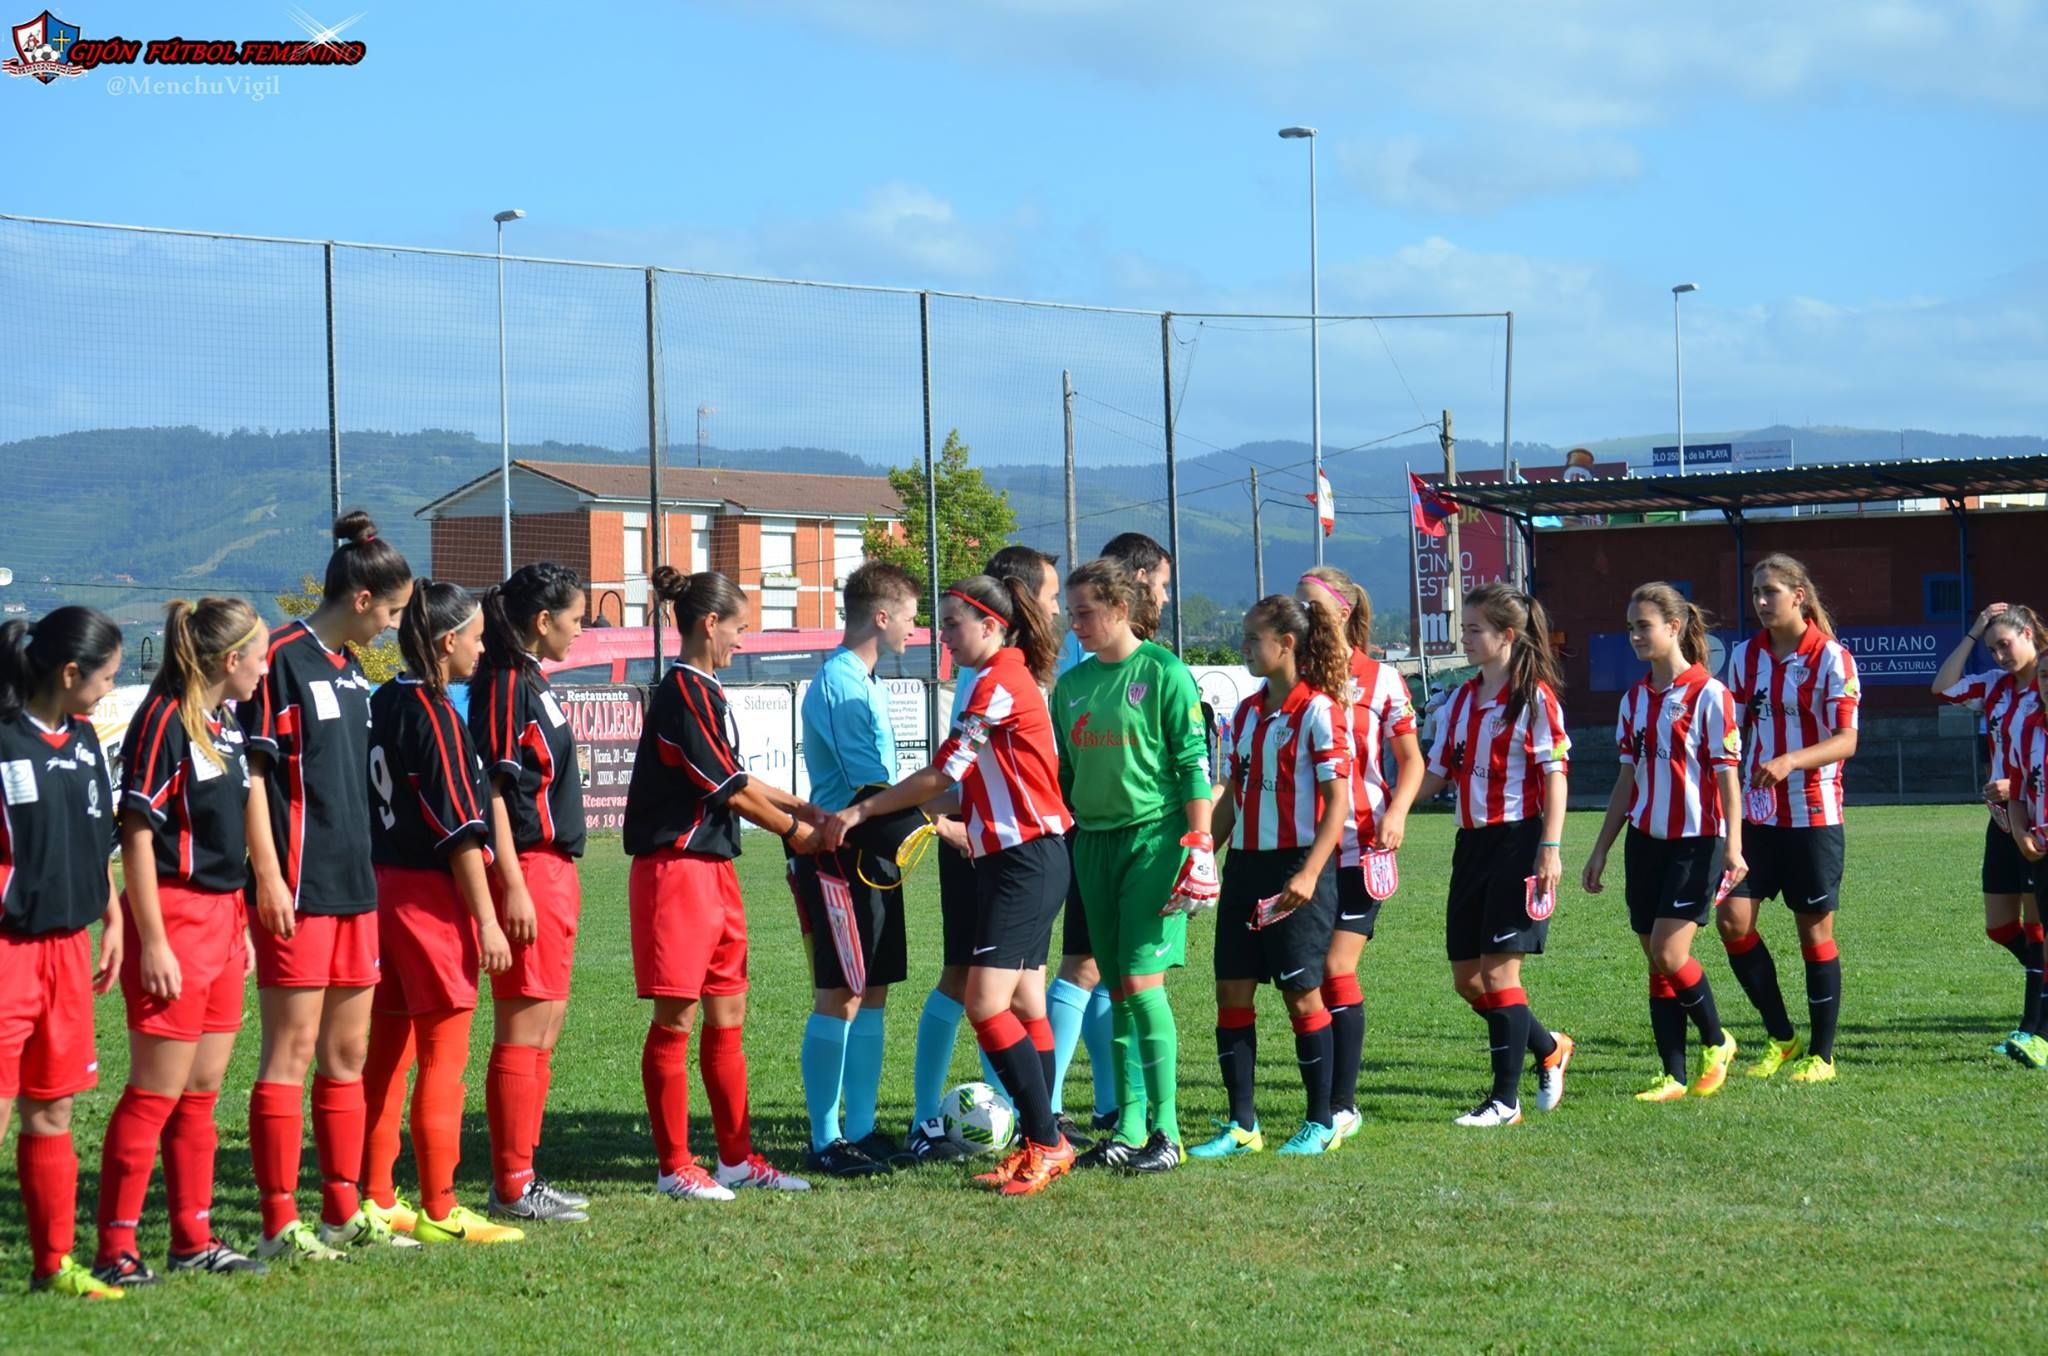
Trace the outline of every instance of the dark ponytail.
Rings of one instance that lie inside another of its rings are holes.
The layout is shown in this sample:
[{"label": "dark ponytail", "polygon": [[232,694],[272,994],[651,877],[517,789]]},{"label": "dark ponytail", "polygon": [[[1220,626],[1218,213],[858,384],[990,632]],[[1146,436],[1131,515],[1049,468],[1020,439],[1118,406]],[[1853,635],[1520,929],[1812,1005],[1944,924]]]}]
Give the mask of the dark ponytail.
[{"label": "dark ponytail", "polygon": [[1504,715],[1507,724],[1512,728],[1524,707],[1533,703],[1539,685],[1548,686],[1555,696],[1562,688],[1562,680],[1550,642],[1550,629],[1546,611],[1532,596],[1498,580],[1479,587],[1466,597],[1464,606],[1477,609],[1493,629],[1514,632],[1508,664],[1507,681],[1508,699]]},{"label": "dark ponytail", "polygon": [[650,583],[656,599],[669,604],[678,633],[687,638],[697,631],[702,621],[708,617],[720,619],[750,613],[749,603],[743,591],[727,576],[714,571],[685,574],[664,563],[654,570]]},{"label": "dark ponytail", "polygon": [[402,554],[388,541],[378,535],[376,525],[363,510],[354,510],[334,522],[333,533],[337,545],[325,569],[324,600],[332,604],[366,590],[373,599],[384,599],[397,593],[414,576]]},{"label": "dark ponytail", "polygon": [[411,596],[402,613],[398,629],[398,644],[407,668],[436,697],[446,696],[446,685],[442,678],[437,641],[465,626],[478,610],[478,605],[468,590],[452,582],[423,579],[417,581]]},{"label": "dark ponytail", "polygon": [[517,670],[531,687],[540,685],[540,667],[526,648],[526,634],[543,612],[564,616],[584,591],[583,579],[572,569],[550,562],[538,562],[521,567],[503,583],[487,589],[481,599],[485,619],[483,665],[492,670]]},{"label": "dark ponytail", "polygon": [[76,605],[58,608],[33,623],[16,620],[0,626],[0,720],[12,720],[69,665],[76,663],[82,672],[98,671],[117,655],[123,646],[120,629],[112,620],[96,610]]},{"label": "dark ponytail", "polygon": [[1655,581],[1638,587],[1631,596],[1630,603],[1653,607],[1666,621],[1677,622],[1680,627],[1678,646],[1681,657],[1689,664],[1696,663],[1704,665],[1710,657],[1708,632],[1709,618],[1706,612],[1688,599],[1673,586],[1662,581]]},{"label": "dark ponytail", "polygon": [[1020,649],[1033,676],[1042,684],[1051,681],[1057,667],[1059,641],[1051,620],[1039,603],[1035,591],[1022,579],[1013,575],[1000,580],[985,574],[968,577],[949,589],[982,612],[997,619],[1005,629],[1004,643]]},{"label": "dark ponytail", "polygon": [[1350,687],[1349,650],[1335,609],[1305,604],[1291,595],[1273,594],[1259,601],[1246,615],[1245,626],[1293,639],[1297,675],[1308,687],[1348,706]]}]

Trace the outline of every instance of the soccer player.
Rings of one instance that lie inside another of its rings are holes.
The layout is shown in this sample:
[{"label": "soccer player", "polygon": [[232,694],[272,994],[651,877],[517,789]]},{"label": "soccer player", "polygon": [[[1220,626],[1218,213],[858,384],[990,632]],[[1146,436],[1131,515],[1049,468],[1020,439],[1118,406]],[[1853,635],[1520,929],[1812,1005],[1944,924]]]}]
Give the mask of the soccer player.
[{"label": "soccer player", "polygon": [[[491,897],[492,825],[503,815],[464,722],[447,696],[449,683],[467,681],[477,667],[483,644],[483,610],[466,589],[452,583],[421,579],[402,615],[398,640],[409,672],[379,688],[371,701],[372,743],[368,773],[374,799],[372,851],[378,894],[382,976],[377,986],[365,1083],[369,1121],[361,1185],[384,1219],[413,1242],[490,1244],[522,1241],[524,1233],[457,1204],[452,1184],[459,1159],[466,1068],[480,971],[496,976],[510,968],[511,950]],[[393,1182],[406,1072],[418,1059],[409,1119],[421,1189],[416,1208],[398,1201]],[[507,913],[533,907],[519,878],[516,853],[495,860],[507,898]]]},{"label": "soccer player", "polygon": [[1068,823],[1059,787],[1055,741],[1040,684],[1051,678],[1059,646],[1051,621],[1022,580],[977,575],[951,587],[940,610],[941,636],[957,663],[976,670],[975,684],[964,713],[927,767],[829,817],[821,831],[820,848],[833,851],[865,821],[958,793],[973,853],[979,894],[978,926],[966,988],[966,1009],[978,1039],[1018,1110],[1023,1141],[994,1171],[975,1179],[1008,1195],[1034,1195],[1071,1170],[1076,1151],[1057,1126],[1048,1093],[1053,1055],[1041,968],[1050,943],[1053,920],[1067,892],[1072,873],[1063,836]]},{"label": "soccer player", "polygon": [[[638,994],[653,1002],[653,1016],[643,1049],[642,1078],[658,1160],[657,1190],[672,1199],[731,1201],[736,1189],[807,1190],[809,1183],[775,1169],[753,1146],[742,1035],[748,986],[746,918],[734,861],[741,851],[740,818],[773,832],[797,854],[816,851],[815,808],[747,774],[737,748],[737,727],[715,672],[729,664],[750,624],[751,604],[734,583],[716,571],[688,574],[662,564],[650,580],[656,598],[670,607],[679,638],[679,657],[653,693],[637,749],[625,815],[622,843],[633,860],[629,881],[631,941]],[[716,1135],[718,1162],[715,1178],[691,1154],[688,1137],[688,1047],[701,1008],[705,1023],[699,1059]]]},{"label": "soccer player", "polygon": [[1455,1123],[1479,1129],[1517,1124],[1522,1118],[1519,1092],[1525,1051],[1537,1058],[1537,1110],[1552,1111],[1561,1101],[1574,1043],[1567,1034],[1551,1031],[1532,1013],[1520,975],[1525,956],[1543,953],[1559,880],[1570,744],[1556,692],[1559,682],[1546,612],[1533,597],[1501,581],[1477,587],[1465,600],[1462,615],[1463,652],[1480,670],[1447,699],[1428,754],[1427,771],[1418,795],[1427,800],[1448,785],[1456,789],[1458,821],[1447,910],[1447,952],[1457,993],[1487,1022],[1494,1080],[1488,1096]]},{"label": "soccer player", "polygon": [[[874,1120],[883,1060],[886,1001],[889,988],[908,976],[902,880],[894,861],[851,844],[839,851],[790,859],[790,878],[812,940],[814,1007],[805,1027],[800,1062],[811,1130],[808,1166],[835,1177],[853,1178],[887,1171],[887,1165],[861,1146],[875,1134]],[[894,782],[898,768],[889,692],[873,672],[883,653],[902,654],[916,620],[918,584],[906,571],[888,562],[870,561],[850,574],[843,589],[844,635],[807,690],[800,714],[812,801],[823,811],[836,811]],[[862,970],[850,978],[836,941],[827,885],[846,902],[847,939],[857,946]]]},{"label": "soccer player", "polygon": [[1192,1149],[1196,1157],[1216,1159],[1260,1152],[1265,1146],[1255,1108],[1256,1036],[1254,998],[1258,984],[1269,981],[1280,991],[1293,1026],[1297,1064],[1306,1094],[1306,1119],[1277,1152],[1289,1155],[1319,1155],[1338,1147],[1332,1103],[1333,1034],[1321,987],[1339,906],[1336,858],[1347,824],[1351,824],[1352,748],[1349,715],[1352,675],[1336,613],[1277,593],[1260,601],[1245,615],[1243,641],[1247,669],[1265,683],[1233,712],[1226,744],[1226,795],[1217,813],[1229,837],[1214,959],[1218,1013],[1216,1037],[1230,1113],[1213,1139]]},{"label": "soccer player", "polygon": [[241,895],[247,880],[246,800],[250,789],[243,734],[223,703],[250,701],[267,671],[268,629],[244,600],[207,598],[170,603],[163,627],[165,659],[126,734],[120,810],[125,886],[122,898],[127,938],[121,977],[130,1037],[130,1069],[126,1087],[107,1124],[101,1162],[96,1277],[125,1288],[159,1279],[137,1253],[136,1229],[161,1140],[172,1235],[168,1263],[170,1271],[261,1274],[268,1269],[222,1242],[209,1225],[217,1143],[214,1109],[242,1016],[246,973],[252,962]]},{"label": "soccer player", "polygon": [[1364,950],[1373,935],[1381,905],[1399,884],[1394,855],[1405,839],[1405,823],[1425,772],[1415,713],[1406,683],[1397,670],[1370,658],[1372,603],[1365,589],[1336,567],[1317,566],[1302,575],[1295,596],[1306,605],[1334,613],[1346,641],[1351,678],[1350,729],[1352,743],[1351,822],[1345,828],[1339,856],[1337,916],[1323,973],[1323,1002],[1331,1017],[1333,1150],[1362,1126],[1356,1093],[1367,1021],[1357,970]]},{"label": "soccer player", "polygon": [[486,1106],[492,1144],[493,1182],[487,1213],[516,1221],[576,1222],[584,1218],[589,1198],[556,1186],[534,1168],[556,1047],[566,1015],[580,914],[578,863],[585,849],[586,823],[574,732],[540,665],[564,659],[582,630],[586,589],[576,571],[548,561],[525,565],[483,595],[483,659],[470,681],[469,730],[490,774],[494,806],[505,814],[492,825],[497,858],[514,857],[525,892],[506,891],[500,874],[491,875],[498,918],[511,949],[511,965],[491,978],[495,1024],[486,1080]]},{"label": "soccer player", "polygon": [[[1773,553],[1753,568],[1751,598],[1763,630],[1734,648],[1727,667],[1736,700],[1743,709],[1745,855],[1751,872],[1717,908],[1717,923],[1732,969],[1763,1020],[1769,1039],[1762,1057],[1745,1072],[1768,1079],[1789,1063],[1791,1081],[1806,1085],[1836,1078],[1833,1050],[1841,1003],[1841,966],[1833,928],[1844,858],[1841,765],[1857,748],[1860,689],[1854,659],[1840,643],[1807,567],[1790,556]],[[1758,904],[1781,895],[1794,914],[1804,955],[1811,1035],[1803,1051],[1787,1012],[1772,959],[1756,927]]]},{"label": "soccer player", "polygon": [[[1705,614],[1669,584],[1653,581],[1635,589],[1625,615],[1630,645],[1650,670],[1622,699],[1616,730],[1620,767],[1601,830],[1581,874],[1585,892],[1599,895],[1608,853],[1624,822],[1629,825],[1624,860],[1626,901],[1631,923],[1648,959],[1651,1025],[1663,1072],[1636,1099],[1650,1103],[1709,1096],[1721,1090],[1738,1046],[1721,1028],[1710,984],[1690,949],[1719,894],[1748,874],[1743,858],[1739,768],[1742,738],[1731,693],[1707,672],[1708,640]],[[1701,1049],[1697,1070],[1687,1069],[1687,1017],[1698,1027]]]},{"label": "soccer player", "polygon": [[[110,991],[122,968],[124,927],[107,867],[114,843],[115,809],[104,756],[88,714],[114,686],[122,651],[120,628],[98,611],[69,605],[33,621],[0,624],[0,1139],[18,1098],[22,1122],[15,1153],[34,1289],[68,1297],[118,1301],[125,1292],[98,1279],[73,1259],[78,1161],[70,1131],[75,1094],[97,1086],[93,995]],[[87,929],[96,918],[103,923],[97,964]]]},{"label": "soccer player", "polygon": [[[1933,682],[1934,695],[1948,702],[1968,705],[1981,713],[1986,729],[1989,774],[1984,793],[1989,812],[1981,869],[1986,935],[2013,955],[2024,969],[2023,1010],[2018,1026],[1994,1050],[2035,1068],[2048,1067],[2048,1020],[2042,1004],[2043,927],[2031,864],[2022,856],[2013,836],[2008,805],[2022,794],[2002,770],[2014,760],[2014,741],[2028,714],[2039,706],[2036,685],[2039,653],[2048,646],[2048,630],[2030,608],[1996,601],[1980,613],[1968,633],[1943,663]],[[1997,669],[1970,675],[1963,672],[1979,641],[1989,648]]]},{"label": "soccer player", "polygon": [[1080,826],[1072,838],[1076,892],[1090,916],[1086,932],[1114,996],[1112,1071],[1120,1075],[1118,1124],[1080,1158],[1084,1165],[1158,1174],[1179,1167],[1185,1151],[1177,1113],[1178,1035],[1164,985],[1168,971],[1184,965],[1188,915],[1215,904],[1220,889],[1213,849],[1207,733],[1195,680],[1172,652],[1140,636],[1157,628],[1154,596],[1119,559],[1106,557],[1074,569],[1067,580],[1073,632],[1091,659],[1062,675],[1053,692],[1061,789]]},{"label": "soccer player", "polygon": [[[238,704],[252,784],[248,807],[250,933],[254,943],[262,1036],[249,1110],[249,1136],[264,1233],[256,1255],[263,1260],[341,1261],[344,1248],[404,1244],[383,1221],[364,1209],[357,1186],[363,1160],[366,1114],[363,1075],[374,986],[379,972],[377,889],[370,856],[369,682],[348,647],[369,644],[391,628],[413,592],[410,566],[365,514],[357,510],[334,523],[337,546],[326,565],[322,602],[312,615],[272,631],[268,673],[250,701]],[[303,1132],[304,1085],[313,1065],[312,1120],[321,1178],[321,1223],[317,1234],[299,1219],[296,1200]]]}]

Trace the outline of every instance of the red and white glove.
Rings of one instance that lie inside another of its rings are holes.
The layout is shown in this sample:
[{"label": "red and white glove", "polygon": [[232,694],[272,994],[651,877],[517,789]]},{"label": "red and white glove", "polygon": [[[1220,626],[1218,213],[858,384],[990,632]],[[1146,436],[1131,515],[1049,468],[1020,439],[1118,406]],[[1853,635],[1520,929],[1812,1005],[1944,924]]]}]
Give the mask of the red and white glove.
[{"label": "red and white glove", "polygon": [[1166,915],[1182,912],[1191,915],[1216,905],[1220,894],[1220,881],[1213,850],[1213,838],[1207,833],[1191,832],[1180,838],[1180,843],[1188,852],[1177,877],[1169,900],[1161,912]]}]

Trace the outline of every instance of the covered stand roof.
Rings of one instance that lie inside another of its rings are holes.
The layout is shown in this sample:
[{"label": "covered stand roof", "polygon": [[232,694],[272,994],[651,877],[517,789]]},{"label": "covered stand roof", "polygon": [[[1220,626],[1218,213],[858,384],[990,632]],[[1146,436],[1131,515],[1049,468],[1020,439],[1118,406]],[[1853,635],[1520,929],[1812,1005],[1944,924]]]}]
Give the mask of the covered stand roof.
[{"label": "covered stand roof", "polygon": [[1733,513],[1756,509],[1929,498],[1953,501],[1984,495],[2038,493],[2048,489],[2048,455],[2034,454],[2015,457],[1828,464],[1800,467],[1641,477],[1502,483],[1459,483],[1444,490],[1462,503],[1525,521],[1533,517],[1711,510]]}]

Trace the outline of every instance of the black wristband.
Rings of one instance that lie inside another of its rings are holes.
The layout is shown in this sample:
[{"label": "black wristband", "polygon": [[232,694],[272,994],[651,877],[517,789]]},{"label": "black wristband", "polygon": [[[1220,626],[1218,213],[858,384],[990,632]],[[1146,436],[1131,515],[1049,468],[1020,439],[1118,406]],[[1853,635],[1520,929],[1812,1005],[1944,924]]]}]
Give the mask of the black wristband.
[{"label": "black wristband", "polygon": [[779,838],[786,843],[793,836],[802,822],[792,814],[790,823],[786,829],[780,832]]}]

